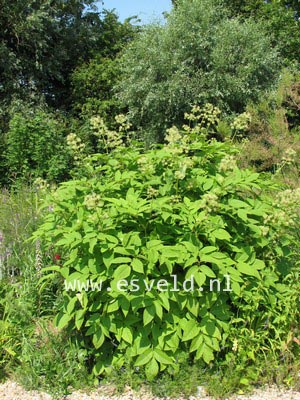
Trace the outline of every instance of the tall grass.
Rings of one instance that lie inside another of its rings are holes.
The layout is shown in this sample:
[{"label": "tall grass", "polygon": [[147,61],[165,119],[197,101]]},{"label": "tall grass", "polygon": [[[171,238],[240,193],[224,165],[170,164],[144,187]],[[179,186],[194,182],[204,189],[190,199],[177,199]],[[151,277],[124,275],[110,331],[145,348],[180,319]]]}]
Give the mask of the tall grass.
[{"label": "tall grass", "polygon": [[55,285],[44,288],[43,292],[39,292],[39,281],[42,267],[49,264],[51,257],[51,250],[45,253],[38,242],[34,243],[29,239],[40,223],[40,215],[39,206],[46,192],[27,186],[22,186],[15,189],[2,189],[0,193],[0,379],[8,375],[13,377],[27,387],[32,388],[42,387],[52,393],[55,398],[65,394],[69,385],[76,386],[76,382],[88,381],[88,374],[85,369],[84,354],[78,354],[76,344],[62,333],[55,330],[52,324],[52,320],[57,310],[57,305],[60,301],[60,295]]},{"label": "tall grass", "polygon": [[27,279],[31,277],[35,272],[35,260],[36,256],[35,245],[29,242],[28,239],[32,233],[37,227],[39,222],[38,201],[38,192],[28,187],[22,187],[22,188],[9,191],[6,189],[2,189],[0,195],[0,257],[2,278],[15,278],[20,275]]}]

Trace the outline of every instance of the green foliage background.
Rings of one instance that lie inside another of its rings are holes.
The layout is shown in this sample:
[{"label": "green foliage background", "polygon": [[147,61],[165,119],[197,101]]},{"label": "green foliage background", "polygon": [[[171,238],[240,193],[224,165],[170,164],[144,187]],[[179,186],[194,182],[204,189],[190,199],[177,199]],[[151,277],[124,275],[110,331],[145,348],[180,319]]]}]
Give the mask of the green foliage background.
[{"label": "green foliage background", "polygon": [[131,118],[135,125],[142,130],[144,136],[148,131],[152,141],[162,140],[165,130],[173,124],[183,124],[183,114],[188,112],[193,104],[203,104],[210,102],[227,112],[242,112],[248,102],[257,100],[263,91],[271,87],[277,79],[279,63],[276,52],[265,32],[263,24],[249,19],[244,22],[229,17],[225,6],[204,0],[182,0],[171,13],[165,26],[150,25],[126,50],[121,61],[122,77],[118,86],[119,95],[124,105],[128,105]]},{"label": "green foliage background", "polygon": [[[0,377],[10,376],[28,388],[45,388],[56,400],[68,394],[71,387],[109,382],[117,387],[148,384],[157,395],[193,395],[199,384],[206,386],[218,399],[257,383],[281,383],[299,387],[299,153],[300,90],[299,69],[299,6],[297,1],[277,1],[177,0],[163,25],[139,26],[136,20],[119,21],[115,13],[104,9],[93,1],[2,0],[0,14]],[[74,278],[83,285],[104,281],[104,291],[66,290],[64,283],[73,284]],[[180,292],[146,289],[162,279],[173,285],[173,274],[177,275]],[[138,279],[142,287],[137,291],[120,292],[116,281]],[[222,289],[226,283],[226,275],[230,275],[232,291],[210,291],[210,280],[220,279]],[[184,280],[193,278],[203,291],[183,291]]]},{"label": "green foliage background", "polygon": [[10,121],[9,128],[6,138],[5,167],[9,170],[9,179],[29,179],[42,178],[47,179],[51,182],[65,180],[69,175],[69,170],[71,166],[71,158],[70,154],[66,149],[66,129],[64,119],[60,119],[50,112],[39,110],[28,110],[28,112],[16,113]]}]

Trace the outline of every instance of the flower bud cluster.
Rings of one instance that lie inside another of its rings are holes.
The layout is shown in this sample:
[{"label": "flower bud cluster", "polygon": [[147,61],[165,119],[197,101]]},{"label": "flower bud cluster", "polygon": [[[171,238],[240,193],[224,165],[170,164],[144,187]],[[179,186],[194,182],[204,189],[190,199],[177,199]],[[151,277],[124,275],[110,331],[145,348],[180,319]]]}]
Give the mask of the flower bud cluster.
[{"label": "flower bud cluster", "polygon": [[230,126],[232,130],[237,131],[245,131],[248,129],[251,122],[251,114],[247,112],[244,112],[236,117],[233,121]]},{"label": "flower bud cluster", "polygon": [[100,195],[93,193],[93,194],[85,196],[84,203],[88,210],[90,210],[94,209],[98,207],[102,207],[104,203]]},{"label": "flower bud cluster", "polygon": [[226,172],[235,170],[237,167],[236,159],[231,155],[226,155],[221,161],[219,165],[219,172]]},{"label": "flower bud cluster", "polygon": [[139,169],[141,173],[147,175],[151,175],[155,173],[155,168],[152,162],[145,156],[143,156],[137,160],[137,162]]},{"label": "flower bud cluster", "polygon": [[211,193],[207,193],[202,196],[202,208],[209,213],[214,212],[212,211],[217,211],[219,208],[218,196],[214,193],[210,192]]},{"label": "flower bud cluster", "polygon": [[282,162],[284,162],[286,164],[290,164],[294,162],[297,154],[296,151],[291,148],[287,148],[282,158]]},{"label": "flower bud cluster", "polygon": [[181,196],[177,195],[172,195],[170,199],[171,203],[173,204],[177,204],[181,202],[182,201]]},{"label": "flower bud cluster", "polygon": [[167,134],[165,138],[169,145],[173,145],[179,142],[180,141],[182,136],[181,135],[177,127],[173,126],[172,128],[167,129]]},{"label": "flower bud cluster", "polygon": [[156,189],[154,189],[151,185],[147,190],[147,197],[150,198],[155,198],[159,195],[159,191]]}]

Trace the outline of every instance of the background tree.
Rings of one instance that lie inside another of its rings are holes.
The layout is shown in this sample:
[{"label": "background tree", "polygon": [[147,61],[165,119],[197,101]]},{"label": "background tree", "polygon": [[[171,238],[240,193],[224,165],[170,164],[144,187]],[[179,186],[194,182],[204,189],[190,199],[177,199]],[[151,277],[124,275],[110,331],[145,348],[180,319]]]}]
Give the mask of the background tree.
[{"label": "background tree", "polygon": [[300,40],[300,23],[299,19],[300,11],[300,4],[298,0],[293,1],[285,0],[271,0],[267,1],[261,0],[252,0],[248,1],[244,0],[221,0],[228,8],[233,16],[238,16],[245,19],[250,17],[263,22],[268,35],[269,35],[272,40],[273,45],[276,45],[284,59],[286,64],[296,63],[300,63],[300,48],[299,44]]},{"label": "background tree", "polygon": [[151,137],[162,139],[166,128],[183,122],[184,113],[189,111],[192,104],[210,102],[218,106],[226,112],[241,112],[249,101],[254,101],[276,81],[279,63],[276,52],[272,47],[270,41],[264,33],[263,25],[250,19],[242,23],[239,19],[229,18],[229,13],[222,4],[206,0],[182,0],[171,13],[165,26],[153,25],[147,28],[126,50],[121,63],[122,75],[118,88],[123,104],[128,106],[133,122],[139,127],[149,132]]},{"label": "background tree", "polygon": [[131,24],[131,20],[127,19],[123,24],[119,22],[116,15],[109,12],[103,22],[105,24],[102,37],[103,46],[95,52],[92,58],[78,66],[71,74],[72,104],[73,113],[84,118],[99,114],[108,122],[114,120],[114,116],[119,112],[119,103],[117,98],[113,94],[113,88],[120,78],[119,55],[122,50],[135,36],[140,30],[140,28]]},{"label": "background tree", "polygon": [[70,76],[76,67],[92,58],[96,53],[106,57],[114,57],[120,49],[120,41],[126,42],[129,38],[126,32],[131,24],[121,24],[113,13],[105,10],[99,13],[96,8],[93,0],[72,0],[65,2],[58,0],[18,0],[13,2],[6,0],[1,0],[0,25],[0,81],[0,101],[7,103],[15,96],[25,98],[36,93],[45,97],[48,104],[55,107],[68,109],[72,100],[70,86]]},{"label": "background tree", "polygon": [[109,58],[96,57],[77,68],[72,75],[73,99],[74,100],[73,107],[74,112],[79,114],[82,117],[90,117],[94,115],[100,115],[107,121],[114,115],[116,115],[118,107],[118,101],[113,95],[112,87],[118,81],[119,75],[118,60],[114,60]]}]

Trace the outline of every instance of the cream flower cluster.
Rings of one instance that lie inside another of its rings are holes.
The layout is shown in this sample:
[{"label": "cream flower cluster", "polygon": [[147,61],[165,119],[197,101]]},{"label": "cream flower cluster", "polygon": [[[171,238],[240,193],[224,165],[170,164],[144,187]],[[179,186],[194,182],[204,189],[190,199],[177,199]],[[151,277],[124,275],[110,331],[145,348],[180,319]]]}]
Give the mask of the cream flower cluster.
[{"label": "cream flower cluster", "polygon": [[219,165],[219,172],[226,172],[235,170],[237,167],[236,159],[231,155],[226,155],[221,161]]},{"label": "cream flower cluster", "polygon": [[294,162],[297,154],[296,151],[291,148],[287,148],[282,158],[282,162],[287,163],[285,164],[290,164]]},{"label": "cream flower cluster", "polygon": [[38,190],[45,190],[50,188],[50,184],[44,179],[39,177],[38,179],[37,177],[33,183],[34,187]]},{"label": "cream flower cluster", "polygon": [[268,234],[270,230],[271,229],[267,226],[262,226],[260,227],[262,236],[266,237]]},{"label": "cream flower cluster", "polygon": [[294,226],[296,222],[295,219],[299,219],[300,211],[300,188],[295,189],[289,189],[281,192],[276,196],[275,205],[278,209],[271,214],[266,216],[264,222],[268,225],[273,225],[278,226],[289,227]]},{"label": "cream flower cluster", "polygon": [[137,160],[137,162],[139,169],[142,174],[149,175],[154,174],[155,170],[155,168],[152,162],[145,156],[143,156]]},{"label": "cream flower cluster", "polygon": [[233,121],[230,126],[233,130],[238,131],[245,131],[248,129],[251,122],[251,114],[247,112],[244,112],[236,117]]},{"label": "cream flower cluster", "polygon": [[108,148],[113,149],[124,145],[123,141],[122,136],[119,132],[113,131],[108,130],[106,133],[106,144]]},{"label": "cream flower cluster", "polygon": [[288,208],[295,207],[300,208],[300,188],[296,188],[298,189],[290,189],[283,191],[278,194],[276,199],[279,206],[290,207]]},{"label": "cream flower cluster", "polygon": [[214,193],[210,192],[212,193],[207,193],[202,196],[202,208],[209,213],[214,212],[212,211],[217,211],[219,208],[218,196]]},{"label": "cream flower cluster", "polygon": [[169,145],[173,145],[179,142],[180,141],[182,137],[177,127],[173,126],[172,128],[167,129],[167,134],[165,138]]},{"label": "cream flower cluster", "polygon": [[[107,150],[115,149],[116,148],[124,145],[122,137],[122,134],[119,130],[119,132],[111,130],[108,129],[104,121],[101,117],[97,116],[90,118],[90,122],[95,136],[97,136],[101,142],[103,142]],[[125,123],[123,116],[117,116],[118,120],[121,123]]]},{"label": "cream flower cluster", "polygon": [[94,132],[93,132],[95,136],[102,137],[104,133],[105,133],[107,129],[106,125],[104,121],[101,117],[97,116],[95,116],[90,119],[90,123],[92,128]]},{"label": "cream flower cluster", "polygon": [[86,195],[84,200],[84,204],[87,208],[89,210],[95,209],[95,208],[103,206],[104,203],[99,194],[91,193],[93,194],[87,195]]},{"label": "cream flower cluster", "polygon": [[82,141],[76,134],[72,133],[70,133],[67,137],[67,144],[72,152],[74,153],[74,160],[76,161],[80,159],[80,155],[81,155],[85,147],[85,145]]},{"label": "cream flower cluster", "polygon": [[128,121],[128,117],[127,116],[123,114],[118,114],[120,115],[115,116],[115,120],[119,126],[119,131],[127,131],[131,128],[132,124]]},{"label": "cream flower cluster", "polygon": [[232,350],[233,352],[237,352],[238,350],[239,344],[237,339],[235,338],[233,342]]},{"label": "cream flower cluster", "polygon": [[186,174],[187,170],[193,166],[193,162],[190,158],[186,158],[180,162],[178,166],[178,170],[176,171],[175,172],[175,178],[179,180],[183,180],[186,176]]},{"label": "cream flower cluster", "polygon": [[264,219],[264,223],[267,225],[277,226],[290,226],[294,224],[294,222],[292,218],[289,218],[289,216],[285,211],[281,210],[276,210],[271,214],[267,215]]},{"label": "cream flower cluster", "polygon": [[197,121],[201,122],[201,125],[207,127],[214,126],[218,125],[218,124],[220,120],[221,110],[217,107],[214,106],[210,103],[206,103],[202,108],[199,106],[193,106],[190,114],[186,112],[184,116],[186,120],[193,121]]}]

